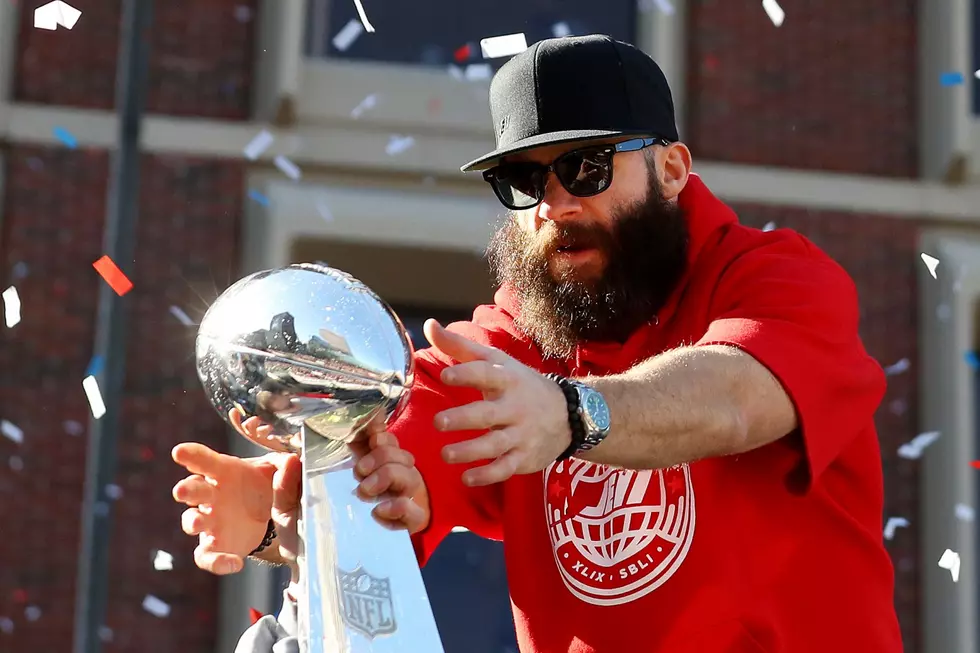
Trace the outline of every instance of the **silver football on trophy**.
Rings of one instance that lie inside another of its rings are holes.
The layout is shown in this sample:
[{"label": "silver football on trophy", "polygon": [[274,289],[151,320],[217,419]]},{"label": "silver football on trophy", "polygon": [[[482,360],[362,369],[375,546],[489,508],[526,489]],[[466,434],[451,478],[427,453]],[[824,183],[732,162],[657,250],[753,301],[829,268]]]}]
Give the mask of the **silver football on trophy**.
[{"label": "silver football on trophy", "polygon": [[404,404],[413,380],[413,349],[406,330],[392,309],[374,292],[348,274],[321,264],[299,264],[255,273],[236,282],[215,300],[200,323],[196,344],[196,369],[210,402],[226,422],[233,407],[243,414],[242,421],[256,415],[264,423],[257,443],[271,450],[300,452],[302,427],[333,442],[349,443],[365,424],[380,414],[391,421]]}]

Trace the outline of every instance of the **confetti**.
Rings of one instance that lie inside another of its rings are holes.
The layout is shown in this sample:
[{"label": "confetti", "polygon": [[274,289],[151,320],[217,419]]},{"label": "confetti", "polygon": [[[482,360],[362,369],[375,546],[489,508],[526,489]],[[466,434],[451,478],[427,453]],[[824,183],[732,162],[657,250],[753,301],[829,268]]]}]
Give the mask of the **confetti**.
[{"label": "confetti", "polygon": [[173,556],[167,552],[162,550],[155,550],[154,553],[153,565],[155,570],[160,571],[169,571],[173,569]]},{"label": "confetti", "polygon": [[776,224],[774,221],[770,221],[763,226],[762,231],[767,232],[773,231],[777,228]]},{"label": "confetti", "polygon": [[333,46],[340,52],[345,52],[364,31],[363,25],[357,20],[352,18],[334,37],[332,41]]},{"label": "confetti", "polygon": [[84,376],[98,376],[101,372],[104,366],[104,361],[103,357],[99,355],[95,355],[91,360]]},{"label": "confetti", "polygon": [[8,465],[12,471],[19,472],[24,469],[24,464],[22,458],[18,456],[12,456],[8,461]]},{"label": "confetti", "polygon": [[973,507],[959,502],[955,507],[955,515],[957,519],[965,522],[972,523],[975,519],[975,511]]},{"label": "confetti", "polygon": [[448,69],[450,76],[457,80],[461,81],[465,79],[464,71],[458,66],[451,64],[448,67]]},{"label": "confetti", "polygon": [[468,43],[461,46],[454,51],[454,60],[461,63],[471,58],[473,48],[471,44]]},{"label": "confetti", "polygon": [[59,25],[71,31],[82,13],[62,0],[55,0],[35,9],[34,16],[34,27],[39,29],[52,30],[56,30]]},{"label": "confetti", "polygon": [[332,222],[334,218],[325,197],[318,197],[315,204],[318,212],[323,220],[327,222]]},{"label": "confetti", "polygon": [[980,469],[980,461],[973,461],[970,463],[972,467],[976,469]]},{"label": "confetti", "polygon": [[979,80],[980,80],[980,69],[978,69],[978,70],[974,72],[974,77]]},{"label": "confetti", "polygon": [[246,5],[237,5],[234,11],[234,15],[237,20],[242,23],[245,23],[250,21],[252,17],[252,12],[251,8]]},{"label": "confetti", "polygon": [[111,259],[106,255],[92,264],[97,271],[116,293],[120,296],[124,295],[132,289],[133,284]]},{"label": "confetti", "polygon": [[385,150],[387,155],[392,156],[402,153],[414,145],[414,138],[410,136],[401,136],[396,135],[391,136]]},{"label": "confetti", "polygon": [[295,181],[300,179],[302,176],[301,169],[285,156],[280,155],[275,157],[274,162],[275,166],[288,177]]},{"label": "confetti", "polygon": [[98,386],[97,380],[92,376],[88,376],[83,380],[82,385],[90,405],[92,414],[95,419],[100,419],[106,412],[106,408]]},{"label": "confetti", "polygon": [[921,456],[924,449],[936,441],[942,435],[937,431],[932,432],[925,432],[918,435],[910,442],[901,445],[898,451],[899,456],[906,459],[917,459]]},{"label": "confetti", "polygon": [[369,21],[363,8],[361,0],[354,0],[354,3],[356,10],[365,30],[370,33],[374,33],[375,29]]},{"label": "confetti", "polygon": [[964,354],[964,360],[971,368],[975,370],[980,369],[980,359],[975,351],[969,351]]},{"label": "confetti", "polygon": [[21,261],[14,265],[12,270],[12,274],[15,280],[20,280],[27,277],[29,273],[29,267],[25,262]]},{"label": "confetti", "polygon": [[76,421],[72,420],[67,420],[63,422],[63,427],[66,432],[70,435],[75,436],[81,436],[84,432],[84,428],[82,424]]},{"label": "confetti", "polygon": [[351,112],[351,118],[358,119],[365,111],[375,108],[377,101],[377,94],[370,94],[361,101]]},{"label": "confetti", "polygon": [[114,633],[112,629],[106,626],[101,626],[98,630],[98,635],[101,641],[107,643],[112,641],[114,637]]},{"label": "confetti", "polygon": [[109,484],[105,486],[105,494],[107,498],[114,501],[120,499],[123,495],[123,491],[121,487],[115,484]]},{"label": "confetti", "polygon": [[891,376],[897,375],[907,371],[910,367],[910,362],[908,358],[903,358],[895,363],[884,368],[886,375]]},{"label": "confetti", "polygon": [[925,253],[920,254],[922,260],[925,264],[929,272],[934,279],[937,279],[936,270],[939,263],[939,260]]},{"label": "confetti", "polygon": [[170,606],[160,599],[152,595],[148,595],[143,599],[142,607],[148,612],[158,617],[163,618],[167,617],[170,612]]},{"label": "confetti", "polygon": [[0,420],[0,432],[10,440],[18,444],[23,444],[23,430],[8,420]]},{"label": "confetti", "polygon": [[900,416],[904,414],[907,409],[907,405],[905,401],[901,399],[894,399],[889,404],[889,408],[891,412],[895,415]]},{"label": "confetti", "polygon": [[950,571],[954,583],[958,582],[960,567],[960,557],[958,553],[947,548],[938,562],[939,567]]},{"label": "confetti", "polygon": [[37,621],[41,617],[42,611],[36,606],[31,605],[26,607],[24,613],[27,620],[31,622]]},{"label": "confetti", "polygon": [[480,63],[478,64],[471,64],[466,67],[464,73],[464,78],[468,81],[474,81],[490,79],[493,74],[493,70],[490,64]]},{"label": "confetti", "polygon": [[963,84],[965,81],[964,75],[959,72],[945,72],[940,74],[940,84],[943,86],[955,86]]},{"label": "confetti", "polygon": [[[675,11],[669,0],[655,0],[655,3],[661,12],[667,15],[673,15]],[[782,18],[780,18],[780,23],[782,22]]]},{"label": "confetti", "polygon": [[5,323],[8,328],[16,326],[21,320],[21,302],[17,290],[12,286],[3,291],[2,296],[4,307]]},{"label": "confetti", "polygon": [[262,206],[267,207],[270,205],[270,201],[268,197],[258,191],[254,190],[249,190],[248,197]]},{"label": "confetti", "polygon": [[177,306],[173,305],[169,308],[170,315],[172,315],[185,326],[195,326],[195,324],[183,310]]},{"label": "confetti", "polygon": [[274,142],[274,138],[272,134],[266,130],[263,130],[252,139],[245,147],[243,151],[246,158],[253,161],[257,160],[260,155]]},{"label": "confetti", "polygon": [[57,140],[70,149],[76,149],[78,146],[77,138],[66,129],[62,127],[55,127],[53,130],[53,134]]},{"label": "confetti", "polygon": [[951,307],[947,304],[943,303],[936,307],[936,315],[939,320],[943,322],[947,322],[952,316],[952,311]]},{"label": "confetti", "polygon": [[785,17],[785,13],[776,0],[763,0],[763,7],[773,24],[777,27],[781,26]]},{"label": "confetti", "polygon": [[485,38],[480,41],[480,45],[483,58],[488,59],[507,57],[512,56],[524,51],[528,47],[524,33],[516,33],[507,35]]},{"label": "confetti", "polygon": [[561,38],[570,36],[572,32],[568,23],[564,22],[560,22],[554,24],[551,29],[552,35],[556,38]]},{"label": "confetti", "polygon": [[14,629],[14,622],[10,618],[6,617],[0,617],[0,632],[3,632],[5,634],[9,634],[13,633]]},{"label": "confetti", "polygon": [[902,527],[906,529],[909,525],[909,521],[905,518],[901,517],[890,517],[887,521],[884,531],[884,538],[888,540],[892,540],[894,536],[896,528]]}]

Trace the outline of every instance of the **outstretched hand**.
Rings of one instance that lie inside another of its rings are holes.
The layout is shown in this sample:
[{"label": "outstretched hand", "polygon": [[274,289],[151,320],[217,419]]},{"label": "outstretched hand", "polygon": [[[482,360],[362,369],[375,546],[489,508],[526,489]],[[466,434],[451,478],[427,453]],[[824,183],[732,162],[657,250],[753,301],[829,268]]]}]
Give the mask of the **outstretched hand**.
[{"label": "outstretched hand", "polygon": [[463,483],[472,486],[487,485],[503,481],[515,474],[527,474],[543,470],[567,449],[571,441],[566,399],[558,385],[543,375],[497,349],[479,344],[447,330],[434,320],[428,320],[423,329],[431,346],[459,363],[443,370],[440,380],[447,385],[473,388],[482,391],[483,400],[439,412],[434,419],[435,428],[441,431],[466,430],[490,430],[483,436],[443,447],[442,456],[447,463],[468,463],[484,460],[493,462],[467,470],[463,475]]}]

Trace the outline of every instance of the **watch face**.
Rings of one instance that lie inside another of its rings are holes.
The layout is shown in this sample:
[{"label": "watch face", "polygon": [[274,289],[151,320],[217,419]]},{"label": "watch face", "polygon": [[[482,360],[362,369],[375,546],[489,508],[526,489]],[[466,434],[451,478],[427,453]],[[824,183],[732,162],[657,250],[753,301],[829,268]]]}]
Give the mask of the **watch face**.
[{"label": "watch face", "polygon": [[605,431],[609,429],[610,425],[610,417],[608,407],[605,401],[599,393],[595,392],[589,392],[585,400],[585,407],[586,411],[598,430]]}]

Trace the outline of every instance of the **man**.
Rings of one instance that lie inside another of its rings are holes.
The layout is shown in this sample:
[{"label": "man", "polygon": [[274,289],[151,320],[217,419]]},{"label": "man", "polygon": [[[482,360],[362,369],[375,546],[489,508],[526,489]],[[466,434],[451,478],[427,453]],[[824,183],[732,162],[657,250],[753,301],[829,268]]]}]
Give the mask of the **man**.
[{"label": "man", "polygon": [[[506,542],[508,577],[520,647],[524,653],[633,651],[719,653],[898,652],[902,647],[892,596],[894,571],[882,543],[882,472],[873,416],[884,392],[884,375],[859,340],[857,291],[846,273],[808,240],[786,229],[766,233],[745,227],[691,170],[691,153],[677,138],[670,92],[660,68],[642,52],[605,36],[542,40],[504,65],[491,83],[490,102],[498,149],[462,168],[481,171],[512,216],[492,239],[488,254],[501,284],[493,305],[477,308],[471,322],[425,326],[432,348],[417,353],[417,383],[405,414],[386,432],[372,434],[372,451],[358,463],[362,495],[393,494],[375,513],[412,531],[421,564],[455,525]],[[269,479],[296,462],[248,463],[227,457],[209,468],[213,474],[243,473],[256,493],[250,533],[199,549],[198,565],[215,570],[219,560],[240,569],[240,557],[257,545],[273,494]],[[218,517],[191,514],[189,533],[214,533]],[[247,509],[240,503],[211,513],[239,515]],[[174,496],[194,506],[179,484]],[[296,495],[280,483],[274,496]],[[243,433],[262,427],[247,419]]]}]

